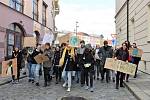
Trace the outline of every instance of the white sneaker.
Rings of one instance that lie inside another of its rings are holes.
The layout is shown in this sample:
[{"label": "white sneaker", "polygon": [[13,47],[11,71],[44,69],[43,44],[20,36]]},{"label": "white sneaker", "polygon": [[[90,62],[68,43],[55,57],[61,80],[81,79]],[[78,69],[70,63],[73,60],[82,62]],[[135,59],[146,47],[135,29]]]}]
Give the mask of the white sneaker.
[{"label": "white sneaker", "polygon": [[71,88],[69,88],[68,87],[67,92],[70,92],[71,90]]},{"label": "white sneaker", "polygon": [[94,87],[90,88],[90,92],[94,92],[94,88],[92,88]]},{"label": "white sneaker", "polygon": [[65,82],[63,85],[64,89],[65,88],[67,84]]},{"label": "white sneaker", "polygon": [[85,89],[88,90],[90,88],[87,86],[85,86]]}]

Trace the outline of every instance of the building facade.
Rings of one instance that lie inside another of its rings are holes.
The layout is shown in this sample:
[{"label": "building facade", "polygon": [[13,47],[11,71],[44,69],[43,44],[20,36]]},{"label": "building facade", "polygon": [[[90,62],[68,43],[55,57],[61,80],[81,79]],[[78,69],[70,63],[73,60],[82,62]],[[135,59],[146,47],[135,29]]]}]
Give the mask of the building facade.
[{"label": "building facade", "polygon": [[[144,53],[142,58],[144,61],[145,62],[140,62],[140,70],[144,71],[145,72],[150,73],[150,48],[149,50],[150,46],[150,0],[116,0],[116,14],[115,19],[116,27],[117,39],[120,46],[126,39],[127,41],[127,31],[129,34],[129,36],[128,37],[130,42],[133,43],[137,43],[138,47],[142,49],[143,49]],[[127,30],[127,17],[128,18],[128,32]],[[127,10],[128,12],[128,17],[127,14]]]},{"label": "building facade", "polygon": [[14,47],[19,47],[21,50],[23,46],[23,38],[27,36],[35,36],[37,40],[37,44],[38,43],[43,40],[42,39],[44,35],[44,34],[49,33],[54,34],[55,32],[55,16],[59,14],[59,9],[58,0],[1,0],[0,3],[0,62],[1,62],[12,55],[12,51]]}]

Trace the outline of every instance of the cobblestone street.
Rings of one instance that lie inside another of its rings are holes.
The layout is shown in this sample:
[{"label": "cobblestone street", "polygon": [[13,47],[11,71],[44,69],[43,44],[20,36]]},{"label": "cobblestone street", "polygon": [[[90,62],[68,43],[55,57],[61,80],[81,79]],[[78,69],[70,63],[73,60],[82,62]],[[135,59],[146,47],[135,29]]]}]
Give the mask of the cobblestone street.
[{"label": "cobblestone street", "polygon": [[51,86],[45,88],[44,86],[43,88],[43,82],[41,79],[40,86],[38,87],[31,83],[28,83],[28,82],[27,78],[23,78],[25,79],[20,80],[20,82],[21,83],[12,85],[11,83],[6,85],[0,86],[0,100],[62,100],[59,98],[66,96],[78,96],[87,98],[89,100],[136,100],[129,91],[125,88],[121,88],[118,90],[115,89],[115,84],[113,83],[105,84],[107,83],[102,83],[99,81],[95,81],[95,90],[92,94],[91,92],[84,89],[85,88],[80,88],[80,85],[78,84],[73,83],[72,91],[70,92],[66,92],[66,89],[62,88],[62,83],[57,85],[56,86],[54,81],[53,83],[52,81]]}]

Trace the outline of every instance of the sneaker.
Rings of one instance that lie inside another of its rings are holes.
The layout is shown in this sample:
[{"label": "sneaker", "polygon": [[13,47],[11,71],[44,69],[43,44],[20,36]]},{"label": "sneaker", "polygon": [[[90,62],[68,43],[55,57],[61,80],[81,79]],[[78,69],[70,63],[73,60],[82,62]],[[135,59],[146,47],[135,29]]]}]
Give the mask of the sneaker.
[{"label": "sneaker", "polygon": [[34,80],[32,80],[32,83],[34,83]]},{"label": "sneaker", "polygon": [[37,81],[36,86],[39,86],[39,83]]},{"label": "sneaker", "polygon": [[90,88],[87,86],[85,86],[85,90],[88,90]]},{"label": "sneaker", "polygon": [[84,87],[84,84],[81,84],[81,87]]},{"label": "sneaker", "polygon": [[79,83],[79,79],[77,79],[76,83]]},{"label": "sneaker", "polygon": [[47,83],[45,81],[44,86],[45,87],[47,87]]},{"label": "sneaker", "polygon": [[118,85],[117,87],[116,85],[116,89],[119,89]]},{"label": "sneaker", "polygon": [[28,82],[31,82],[33,80],[29,79]]},{"label": "sneaker", "polygon": [[115,78],[113,78],[113,82],[115,82]]},{"label": "sneaker", "polygon": [[67,84],[68,83],[64,83],[63,86],[65,88]]},{"label": "sneaker", "polygon": [[19,82],[19,80],[18,80],[14,83],[18,84]]},{"label": "sneaker", "polygon": [[69,88],[68,87],[67,92],[70,92],[71,90],[71,88]]},{"label": "sneaker", "polygon": [[93,86],[91,89],[90,87],[90,92],[94,92]]},{"label": "sneaker", "polygon": [[124,85],[122,84],[121,83],[120,87],[124,88]]},{"label": "sneaker", "polygon": [[16,83],[15,80],[11,80],[13,81],[10,83],[15,84]]}]

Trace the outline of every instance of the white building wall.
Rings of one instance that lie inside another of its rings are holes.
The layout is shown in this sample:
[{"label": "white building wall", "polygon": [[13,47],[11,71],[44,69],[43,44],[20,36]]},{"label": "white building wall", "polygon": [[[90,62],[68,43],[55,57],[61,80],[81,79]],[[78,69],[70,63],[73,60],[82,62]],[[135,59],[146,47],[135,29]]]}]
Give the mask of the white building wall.
[{"label": "white building wall", "polygon": [[[147,5],[150,5],[150,0],[129,0],[129,39],[131,43],[136,42],[139,48],[143,49],[144,53],[142,59],[146,60],[147,62],[147,66],[149,66],[150,66],[150,62],[149,64],[150,58],[150,43],[147,42],[150,41],[150,7]],[[127,26],[127,9],[125,4],[124,6],[118,14],[118,12],[116,12],[116,31],[118,34],[118,39],[120,46],[122,42],[126,40]],[[122,0],[116,0],[116,11],[120,11],[119,10],[121,4],[123,7],[123,5]],[[147,67],[146,71],[143,64],[142,63],[140,69],[149,73],[150,73],[150,68],[148,67]],[[120,4],[118,4],[119,2]]]}]

